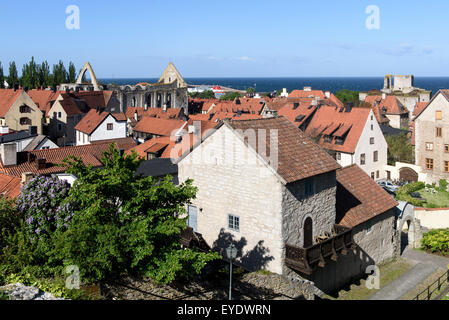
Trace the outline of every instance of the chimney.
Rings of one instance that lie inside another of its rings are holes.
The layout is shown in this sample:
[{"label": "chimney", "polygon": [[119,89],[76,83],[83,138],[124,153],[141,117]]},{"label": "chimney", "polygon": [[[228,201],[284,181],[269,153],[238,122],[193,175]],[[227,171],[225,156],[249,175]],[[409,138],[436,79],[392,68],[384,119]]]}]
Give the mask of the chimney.
[{"label": "chimney", "polygon": [[382,93],[382,100],[385,100],[386,98],[386,93]]},{"label": "chimney", "polygon": [[167,104],[164,104],[163,108],[163,112],[166,112],[167,110]]},{"label": "chimney", "polygon": [[144,108],[145,112],[146,111],[148,110],[148,105],[149,104],[145,103]]},{"label": "chimney", "polygon": [[29,131],[30,135],[36,135],[37,133],[37,126],[29,126]]},{"label": "chimney", "polygon": [[30,181],[35,177],[35,174],[31,172],[24,172],[22,173],[22,177],[21,184],[22,186],[26,184]]},{"label": "chimney", "polygon": [[0,126],[0,134],[8,134],[9,132],[9,127],[7,126]]},{"label": "chimney", "polygon": [[331,95],[330,91],[326,91],[325,93],[325,97],[328,99],[329,99]]},{"label": "chimney", "polygon": [[0,149],[0,153],[3,163],[4,166],[8,166],[17,165],[17,144],[15,143],[5,143],[1,145]]},{"label": "chimney", "polygon": [[134,113],[134,118],[137,123],[138,120],[138,114],[137,109]]},{"label": "chimney", "polygon": [[319,105],[318,104],[318,100],[317,99],[313,99],[312,101],[312,105],[315,106]]},{"label": "chimney", "polygon": [[44,158],[38,158],[37,161],[37,168],[38,170],[42,170],[46,168],[46,159]]}]

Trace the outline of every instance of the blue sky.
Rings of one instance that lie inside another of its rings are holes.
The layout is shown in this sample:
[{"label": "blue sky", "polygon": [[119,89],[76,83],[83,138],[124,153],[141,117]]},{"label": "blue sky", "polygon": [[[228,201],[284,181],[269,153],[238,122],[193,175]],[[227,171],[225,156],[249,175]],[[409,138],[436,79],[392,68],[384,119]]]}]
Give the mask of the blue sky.
[{"label": "blue sky", "polygon": [[[386,74],[413,74],[417,76],[449,76],[449,40],[446,32],[449,26],[449,1],[389,0],[329,0],[311,1],[295,0],[259,1],[147,0],[110,1],[100,0],[71,0],[21,1],[3,0],[0,4],[0,26],[3,31],[0,40],[0,60],[4,66],[14,59],[20,68],[32,55],[39,62],[45,59],[52,65],[60,59],[66,62],[73,61],[79,69],[85,61],[90,61],[98,78],[123,77],[158,77],[169,61],[173,61],[184,77],[277,77],[336,76],[382,76]],[[67,5],[77,5],[80,10],[80,30],[68,30],[65,26]],[[368,5],[377,5],[380,10],[380,30],[368,30],[365,25],[368,15],[365,11]]]}]

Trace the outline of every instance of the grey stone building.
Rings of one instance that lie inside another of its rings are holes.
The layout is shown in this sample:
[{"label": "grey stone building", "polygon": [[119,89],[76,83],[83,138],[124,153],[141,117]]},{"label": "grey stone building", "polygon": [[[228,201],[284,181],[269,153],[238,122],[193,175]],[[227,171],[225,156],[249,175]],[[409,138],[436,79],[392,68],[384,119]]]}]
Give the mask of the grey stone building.
[{"label": "grey stone building", "polygon": [[[374,264],[393,257],[396,253],[397,237],[393,208],[398,204],[359,168],[355,165],[342,170],[335,160],[283,116],[265,119],[233,121],[225,121],[209,134],[191,151],[187,150],[177,162],[179,183],[191,178],[198,189],[197,196],[188,207],[188,224],[193,231],[199,233],[209,246],[223,252],[232,241],[238,249],[237,263],[251,270],[264,269],[287,276],[293,276],[313,281],[316,287],[324,291],[332,290],[364,273],[366,264]],[[347,181],[353,177],[361,184],[360,188]]]}]

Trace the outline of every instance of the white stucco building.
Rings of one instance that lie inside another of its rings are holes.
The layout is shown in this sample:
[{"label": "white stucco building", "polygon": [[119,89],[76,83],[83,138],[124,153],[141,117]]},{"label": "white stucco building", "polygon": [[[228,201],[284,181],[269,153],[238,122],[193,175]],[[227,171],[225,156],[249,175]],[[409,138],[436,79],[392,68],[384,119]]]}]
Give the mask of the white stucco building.
[{"label": "white stucco building", "polygon": [[93,141],[127,138],[127,123],[126,116],[122,113],[112,113],[93,109],[92,108],[80,122],[79,122],[75,128],[76,145],[82,145],[89,144]]}]

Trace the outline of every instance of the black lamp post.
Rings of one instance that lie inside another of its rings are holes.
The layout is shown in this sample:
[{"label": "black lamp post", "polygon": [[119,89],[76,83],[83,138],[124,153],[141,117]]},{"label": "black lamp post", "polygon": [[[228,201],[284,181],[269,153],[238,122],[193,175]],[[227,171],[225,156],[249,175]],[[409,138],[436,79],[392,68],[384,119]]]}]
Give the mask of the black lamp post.
[{"label": "black lamp post", "polygon": [[232,300],[232,260],[236,258],[237,253],[237,249],[232,242],[231,244],[226,250],[227,258],[229,259],[230,263],[230,273],[229,292],[229,300]]}]

